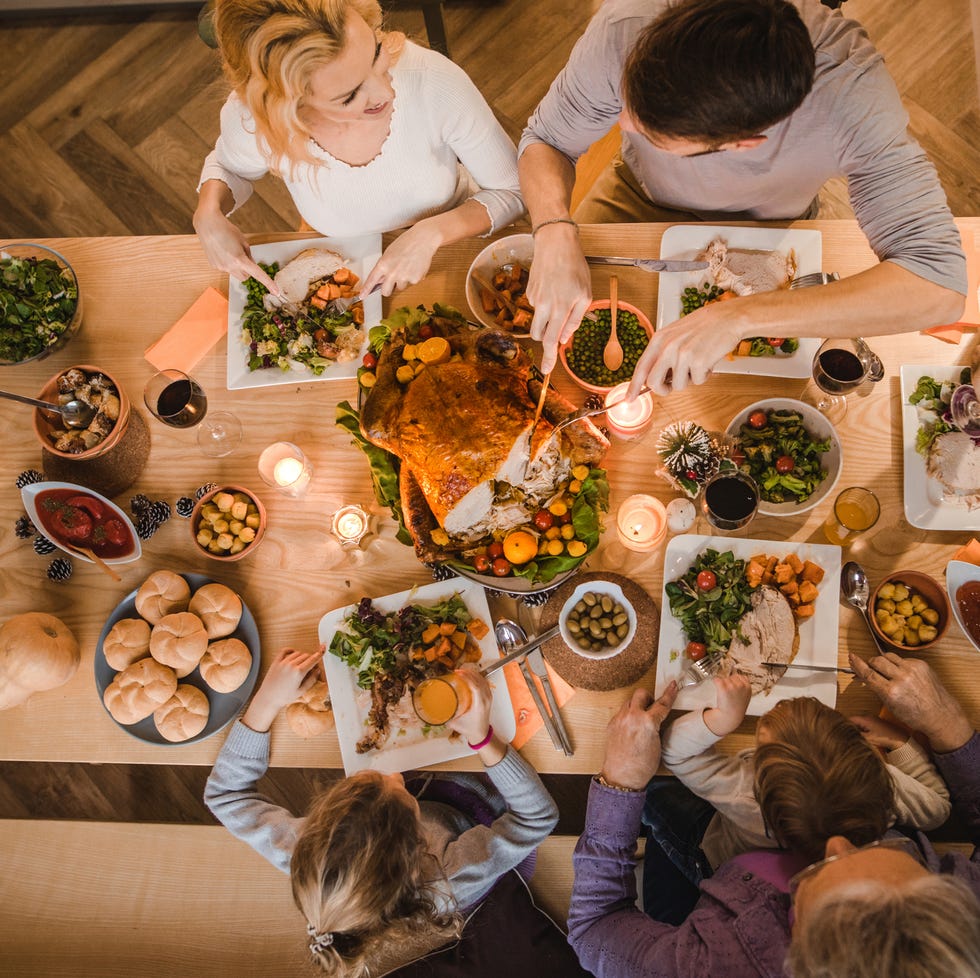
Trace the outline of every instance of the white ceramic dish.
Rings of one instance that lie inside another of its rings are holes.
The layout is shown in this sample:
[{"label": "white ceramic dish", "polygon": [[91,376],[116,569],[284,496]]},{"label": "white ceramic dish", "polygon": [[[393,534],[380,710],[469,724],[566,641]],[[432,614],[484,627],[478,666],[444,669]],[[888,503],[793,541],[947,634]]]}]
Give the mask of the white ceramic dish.
[{"label": "white ceramic dish", "polygon": [[[824,568],[825,576],[819,584],[814,616],[799,625],[799,648],[793,663],[832,666],[838,665],[839,589],[840,585],[841,549],[830,545],[691,535],[673,537],[666,548],[664,564],[664,584],[674,581],[685,573],[698,555],[708,548],[721,552],[732,551],[737,558],[748,560],[751,556],[763,553],[782,557],[795,552],[801,560],[810,560]],[[780,700],[813,695],[832,709],[836,705],[837,679],[835,673],[810,673],[789,669],[768,692],[752,695],[746,714],[757,716],[766,713]],[[657,658],[656,695],[660,696],[671,680],[680,680],[687,664],[684,653],[687,640],[679,620],[671,614],[669,601],[664,587],[661,605],[661,623]],[[690,710],[715,705],[714,683],[706,683],[681,689],[674,704],[675,709]]]},{"label": "white ceramic dish", "polygon": [[[731,247],[788,253],[792,248],[797,258],[797,276],[822,271],[822,240],[820,231],[809,230],[699,225],[674,225],[665,230],[661,242],[660,259],[696,260],[705,247],[716,238],[723,238]],[[737,357],[732,360],[722,359],[713,368],[716,373],[725,373],[794,378],[808,378],[811,373],[812,361],[821,343],[821,339],[801,338],[799,348],[793,354],[762,357]],[[713,281],[705,269],[699,272],[661,274],[659,278],[658,305],[655,327],[660,330],[681,317],[681,296],[685,288]]]},{"label": "white ceramic dish", "polygon": [[[332,380],[356,377],[361,358],[366,349],[369,329],[380,321],[382,314],[382,298],[379,291],[363,299],[365,318],[363,327],[364,341],[359,355],[352,360],[326,367],[318,377],[307,368],[283,371],[276,367],[254,371],[248,369],[247,350],[241,339],[241,321],[247,298],[244,284],[230,277],[229,283],[227,370],[227,388],[231,390]],[[264,263],[279,262],[281,266],[307,248],[314,247],[328,248],[344,256],[351,270],[363,280],[381,256],[381,236],[376,234],[346,239],[319,237],[254,245],[251,249],[253,260]]]},{"label": "white ceramic dish", "polygon": [[941,484],[926,473],[926,459],[915,450],[916,438],[920,426],[917,408],[909,403],[909,397],[916,387],[920,377],[929,376],[939,382],[958,380],[963,365],[931,365],[913,364],[900,367],[904,474],[904,506],[906,518],[913,526],[929,530],[963,531],[980,529],[980,508],[971,511],[964,505],[948,500],[944,496]]},{"label": "white ceramic dish", "polygon": [[48,537],[37,512],[37,498],[43,491],[65,489],[94,497],[110,509],[115,517],[122,521],[131,535],[134,545],[133,552],[123,557],[104,558],[105,563],[110,565],[130,563],[141,558],[141,544],[134,525],[126,514],[110,500],[99,493],[80,485],[64,482],[46,481],[21,487],[22,500],[28,515],[38,532],[50,539],[51,543],[73,558],[83,562],[94,563],[92,559],[63,544],[53,537]]},{"label": "white ceramic dish", "polygon": [[[591,660],[604,660],[614,657],[630,645],[635,635],[637,624],[636,613],[631,603],[617,583],[598,580],[592,580],[578,584],[561,609],[558,620],[562,638],[569,649],[583,658]],[[567,618],[574,606],[588,591],[604,595],[608,595],[622,606],[628,617],[629,630],[625,638],[616,645],[597,652],[581,648],[567,629]]]},{"label": "white ceramic dish", "polygon": [[[203,679],[197,667],[187,676],[180,679],[179,683],[192,685],[202,690],[208,698],[210,710],[205,728],[196,736],[180,742],[169,741],[159,733],[152,715],[134,724],[124,725],[112,718],[119,727],[137,739],[162,746],[178,747],[205,739],[218,732],[236,718],[250,697],[257,680],[261,663],[261,645],[256,622],[243,600],[241,618],[235,631],[229,636],[240,640],[249,648],[252,658],[251,670],[242,685],[230,693],[221,693],[211,688]],[[113,625],[122,618],[140,618],[135,605],[135,589],[118,604],[104,624],[97,643],[94,659],[95,682],[100,701],[104,706],[103,695],[106,688],[118,673],[107,664],[102,646]],[[189,584],[193,593],[206,584],[216,583],[212,578],[196,573],[180,574]]]},{"label": "white ceramic dish", "polygon": [[[358,755],[355,746],[366,731],[367,710],[358,705],[356,673],[342,661],[326,651],[323,658],[326,677],[329,687],[344,768],[347,775],[367,769],[390,773],[423,767],[473,754],[464,740],[458,737],[450,739],[448,731],[425,738],[399,737],[394,730],[382,748]],[[374,599],[373,605],[385,614],[408,604],[429,604],[441,602],[458,592],[473,617],[482,619],[489,627],[488,634],[478,641],[482,654],[479,665],[482,669],[499,657],[484,589],[477,584],[458,580],[448,580]],[[510,742],[516,731],[516,723],[507,685],[498,671],[490,679],[494,692],[490,719],[496,734],[505,742]],[[319,640],[328,648],[335,632],[341,629],[344,620],[357,606],[356,602],[327,613],[319,620]]]},{"label": "white ceramic dish", "polygon": [[472,314],[476,320],[488,327],[499,328],[498,324],[483,309],[480,297],[480,290],[472,278],[472,273],[475,269],[486,281],[492,281],[493,276],[503,265],[517,262],[529,269],[533,256],[534,245],[532,234],[515,234],[500,239],[487,246],[476,256],[468,271],[465,286],[466,298]]},{"label": "white ceramic dish", "polygon": [[771,398],[751,404],[736,415],[726,428],[726,434],[736,440],[741,427],[753,412],[759,410],[788,410],[798,412],[802,415],[805,429],[818,440],[830,439],[830,450],[822,455],[821,466],[827,475],[807,500],[801,503],[789,502],[779,503],[767,502],[760,499],[758,511],[761,515],[782,516],[793,516],[807,512],[819,504],[833,492],[840,478],[843,456],[842,447],[836,429],[820,411],[801,401],[787,398]]},{"label": "white ceramic dish", "polygon": [[954,617],[961,630],[976,650],[980,652],[980,642],[971,636],[965,627],[956,598],[956,593],[961,586],[969,582],[980,581],[980,566],[964,561],[953,560],[948,563],[946,569],[946,590]]}]

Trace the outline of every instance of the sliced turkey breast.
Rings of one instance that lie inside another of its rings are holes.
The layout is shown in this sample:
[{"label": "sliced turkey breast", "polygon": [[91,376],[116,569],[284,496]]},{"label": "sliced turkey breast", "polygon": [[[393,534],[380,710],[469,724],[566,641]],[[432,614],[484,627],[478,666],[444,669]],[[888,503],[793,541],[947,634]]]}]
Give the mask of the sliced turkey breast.
[{"label": "sliced turkey breast", "polygon": [[786,670],[768,666],[764,663],[789,664],[795,657],[799,644],[798,628],[791,607],[783,594],[777,588],[762,586],[752,596],[752,609],[741,619],[740,626],[745,639],[744,644],[736,634],[730,644],[725,662],[725,674],[739,673],[749,678],[753,693],[768,691]]},{"label": "sliced turkey breast", "polygon": [[313,284],[335,273],[347,263],[343,256],[329,249],[311,248],[301,252],[279,270],[273,279],[282,292],[282,299],[268,293],[264,298],[264,303],[268,311],[285,306],[298,306],[306,300],[310,293]]},{"label": "sliced turkey breast", "polygon": [[732,292],[740,296],[776,290],[787,286],[796,274],[797,264],[795,253],[791,250],[787,255],[777,252],[730,248],[723,239],[714,239],[699,257],[709,262],[709,270],[719,289]]}]

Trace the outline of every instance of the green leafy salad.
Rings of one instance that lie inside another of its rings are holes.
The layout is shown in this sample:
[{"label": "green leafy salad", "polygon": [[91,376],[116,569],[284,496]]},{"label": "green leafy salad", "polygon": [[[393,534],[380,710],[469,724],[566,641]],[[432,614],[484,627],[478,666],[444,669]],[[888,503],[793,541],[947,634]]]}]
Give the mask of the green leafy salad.
[{"label": "green leafy salad", "polygon": [[746,423],[741,425],[738,436],[739,448],[733,456],[742,471],[751,476],[758,484],[762,500],[774,503],[794,502],[800,503],[808,499],[828,475],[821,465],[821,455],[830,450],[830,439],[819,440],[809,433],[804,425],[802,416],[797,410],[753,410]]},{"label": "green leafy salad", "polygon": [[51,258],[21,257],[0,257],[0,361],[20,362],[36,356],[55,343],[72,322],[78,304],[78,289],[73,274]]},{"label": "green leafy salad", "polygon": [[940,435],[960,430],[950,418],[950,402],[953,392],[959,385],[971,383],[971,372],[968,367],[964,367],[958,380],[940,382],[929,376],[921,376],[914,391],[909,395],[909,403],[917,407],[920,425],[916,435],[915,451],[924,456],[928,456],[933,443]]},{"label": "green leafy salad", "polygon": [[424,663],[416,666],[410,654],[412,649],[423,645],[423,633],[429,625],[452,624],[463,630],[474,619],[459,594],[455,594],[446,600],[432,606],[413,604],[404,606],[393,612],[384,613],[375,608],[370,598],[362,598],[355,610],[344,618],[344,630],[335,632],[328,650],[357,673],[357,685],[369,690],[377,679],[387,676],[406,678],[413,669],[420,669],[420,678],[424,671]]}]

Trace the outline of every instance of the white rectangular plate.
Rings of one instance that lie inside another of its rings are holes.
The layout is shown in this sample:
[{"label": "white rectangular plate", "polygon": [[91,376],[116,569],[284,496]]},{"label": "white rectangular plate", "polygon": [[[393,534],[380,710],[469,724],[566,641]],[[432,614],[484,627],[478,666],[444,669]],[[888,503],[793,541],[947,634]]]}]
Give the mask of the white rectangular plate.
[{"label": "white rectangular plate", "polygon": [[[672,679],[680,679],[688,663],[683,654],[687,640],[679,620],[672,616],[665,585],[684,575],[699,554],[710,548],[722,553],[732,551],[737,558],[748,560],[751,556],[763,553],[783,557],[793,552],[802,560],[810,560],[824,568],[825,574],[819,585],[814,616],[799,622],[799,648],[793,663],[837,666],[841,548],[829,545],[695,535],[679,535],[670,540],[665,553],[660,632],[657,661],[656,696],[660,695]],[[830,708],[836,706],[837,678],[835,673],[810,673],[791,669],[766,693],[754,694],[749,703],[747,714],[757,716],[766,713],[780,700],[813,695]],[[705,683],[681,689],[674,705],[676,709],[689,710],[715,705],[714,683]]]},{"label": "white rectangular plate", "polygon": [[[720,236],[730,247],[787,253],[794,249],[797,259],[797,276],[822,271],[822,232],[812,230],[694,225],[674,225],[663,233],[660,255],[662,259],[696,260],[709,243]],[[715,372],[760,376],[772,376],[792,378],[808,378],[811,373],[812,360],[821,343],[819,338],[801,338],[799,348],[792,354],[767,357],[737,357],[732,360],[722,359],[713,368]],[[706,269],[699,272],[660,274],[656,328],[660,330],[681,317],[681,296],[685,288],[713,281]]]},{"label": "white rectangular plate", "polygon": [[[472,754],[462,737],[449,738],[448,733],[401,745],[394,731],[381,749],[358,754],[354,748],[366,731],[367,711],[360,708],[357,701],[356,673],[337,657],[325,652],[324,666],[332,702],[343,763],[347,775],[367,769],[390,773],[419,768]],[[490,630],[478,643],[483,654],[478,667],[484,668],[499,657],[484,589],[476,583],[456,578],[374,599],[373,605],[384,613],[395,611],[407,604],[435,605],[458,592],[473,617],[482,619]],[[505,742],[512,740],[516,731],[516,723],[506,682],[499,671],[489,678],[494,691],[490,720],[496,734]],[[324,614],[319,625],[319,640],[328,648],[335,632],[342,629],[344,618],[358,607],[355,603]]]},{"label": "white rectangular plate", "polygon": [[966,506],[944,499],[942,485],[926,473],[926,459],[915,450],[916,435],[920,426],[917,408],[909,403],[909,396],[915,389],[920,377],[929,376],[940,382],[958,379],[963,369],[962,365],[931,365],[913,364],[901,366],[901,382],[903,451],[904,503],[906,518],[913,526],[929,530],[963,531],[980,529],[980,509],[969,510]]},{"label": "white rectangular plate", "polygon": [[[231,390],[331,380],[356,377],[361,358],[366,349],[368,331],[382,318],[382,299],[380,293],[374,293],[363,300],[365,319],[363,328],[365,338],[359,355],[355,359],[327,367],[318,377],[307,368],[284,371],[276,367],[254,371],[249,371],[247,350],[241,339],[241,322],[247,298],[244,284],[230,277],[229,288],[227,362],[227,388]],[[381,256],[381,236],[376,234],[344,239],[320,237],[255,245],[251,249],[253,260],[264,263],[279,262],[280,267],[308,247],[321,247],[335,251],[347,259],[348,267],[363,280]]]}]

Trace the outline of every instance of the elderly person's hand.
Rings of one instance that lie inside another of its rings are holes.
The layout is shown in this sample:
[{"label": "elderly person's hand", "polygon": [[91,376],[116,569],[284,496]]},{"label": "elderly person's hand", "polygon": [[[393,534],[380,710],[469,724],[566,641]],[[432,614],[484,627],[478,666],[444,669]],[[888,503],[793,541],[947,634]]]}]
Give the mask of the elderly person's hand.
[{"label": "elderly person's hand", "polygon": [[659,768],[661,753],[660,729],[667,717],[678,692],[678,685],[673,680],[659,699],[655,700],[648,690],[637,688],[610,722],[607,731],[607,743],[605,757],[601,772],[602,777],[611,785],[632,790],[643,790]]},{"label": "elderly person's hand", "polygon": [[544,345],[541,367],[543,373],[549,373],[556,364],[558,346],[572,336],[578,327],[592,300],[591,277],[574,227],[568,224],[558,223],[544,226],[535,236],[534,260],[531,266],[526,294],[535,311],[531,327],[531,337]]},{"label": "elderly person's hand", "polygon": [[851,652],[848,658],[856,676],[870,688],[898,721],[926,735],[934,751],[945,753],[961,748],[973,735],[973,729],[964,711],[956,700],[945,688],[930,666],[922,660],[902,657],[895,653],[874,656],[866,662]]}]

